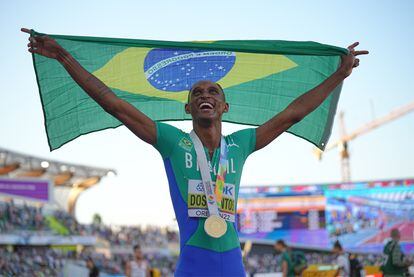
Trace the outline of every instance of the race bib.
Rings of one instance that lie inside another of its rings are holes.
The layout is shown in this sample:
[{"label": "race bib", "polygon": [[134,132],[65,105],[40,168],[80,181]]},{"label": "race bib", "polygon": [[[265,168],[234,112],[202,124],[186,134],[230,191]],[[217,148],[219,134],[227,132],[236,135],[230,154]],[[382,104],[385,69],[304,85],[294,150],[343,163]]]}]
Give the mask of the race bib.
[{"label": "race bib", "polygon": [[[189,217],[203,217],[205,218],[209,216],[206,197],[204,191],[204,187],[202,181],[198,180],[190,179],[188,182],[188,213]],[[225,183],[223,190],[223,196],[221,202],[221,207],[219,210],[219,215],[225,220],[231,222],[235,222],[235,193],[236,193],[234,184],[229,184]],[[213,186],[215,189],[215,184]]]}]

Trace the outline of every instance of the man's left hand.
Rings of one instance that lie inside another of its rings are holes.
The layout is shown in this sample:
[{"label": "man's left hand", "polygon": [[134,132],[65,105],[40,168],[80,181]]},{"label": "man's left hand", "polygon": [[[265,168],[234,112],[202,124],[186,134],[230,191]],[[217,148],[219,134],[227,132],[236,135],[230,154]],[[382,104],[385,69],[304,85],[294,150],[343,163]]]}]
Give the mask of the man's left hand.
[{"label": "man's left hand", "polygon": [[359,44],[359,42],[356,42],[348,46],[349,54],[347,55],[342,56],[341,59],[342,60],[340,70],[342,70],[346,78],[347,77],[352,73],[353,68],[358,67],[360,62],[360,59],[356,56],[369,54],[369,51],[365,50],[355,50],[355,49]]}]

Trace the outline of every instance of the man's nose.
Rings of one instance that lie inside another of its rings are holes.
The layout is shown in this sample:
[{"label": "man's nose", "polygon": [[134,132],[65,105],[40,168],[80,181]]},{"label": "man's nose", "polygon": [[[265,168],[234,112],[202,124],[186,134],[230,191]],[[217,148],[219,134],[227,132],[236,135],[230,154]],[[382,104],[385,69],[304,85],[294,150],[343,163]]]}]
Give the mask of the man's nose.
[{"label": "man's nose", "polygon": [[202,99],[207,98],[209,97],[208,91],[203,90],[200,96],[200,98],[204,98]]}]

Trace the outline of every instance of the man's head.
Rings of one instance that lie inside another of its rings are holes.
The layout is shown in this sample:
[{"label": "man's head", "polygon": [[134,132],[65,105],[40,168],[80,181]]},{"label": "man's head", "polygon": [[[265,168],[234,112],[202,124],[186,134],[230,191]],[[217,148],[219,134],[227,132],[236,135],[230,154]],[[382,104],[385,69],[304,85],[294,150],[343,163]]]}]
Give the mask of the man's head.
[{"label": "man's head", "polygon": [[400,239],[400,231],[396,228],[395,228],[391,230],[390,235],[393,240],[399,241]]},{"label": "man's head", "polygon": [[287,246],[285,242],[283,241],[285,240],[279,240],[275,243],[274,248],[277,252],[282,252],[287,249]]},{"label": "man's head", "polygon": [[222,87],[218,84],[214,82],[207,80],[203,80],[195,83],[191,88],[189,92],[188,98],[188,102],[185,106],[186,113],[192,115],[193,120],[198,121],[206,121],[211,122],[215,120],[221,120],[222,114],[229,111],[229,106],[226,102],[225,96]]},{"label": "man's head", "polygon": [[134,255],[137,260],[139,260],[143,259],[143,253],[142,253],[140,245],[136,245],[133,247],[134,253]]},{"label": "man's head", "polygon": [[339,241],[336,241],[334,244],[333,248],[333,252],[336,254],[338,254],[342,252],[343,250],[342,246]]}]

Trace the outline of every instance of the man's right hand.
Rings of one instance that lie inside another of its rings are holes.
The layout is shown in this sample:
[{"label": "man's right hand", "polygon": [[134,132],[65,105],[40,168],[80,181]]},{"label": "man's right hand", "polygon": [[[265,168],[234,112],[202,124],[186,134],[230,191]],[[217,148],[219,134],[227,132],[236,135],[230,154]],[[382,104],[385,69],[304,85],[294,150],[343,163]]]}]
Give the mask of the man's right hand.
[{"label": "man's right hand", "polygon": [[[38,35],[33,37],[29,37],[28,50],[30,53],[34,53],[39,54],[46,57],[54,59],[57,59],[59,55],[63,50],[63,48],[53,39],[45,35],[41,36]],[[31,30],[26,28],[21,28],[21,31],[25,33],[31,34]]]},{"label": "man's right hand", "polygon": [[[62,47],[52,38],[45,35],[41,36],[37,35],[29,38],[28,51],[34,53],[50,58],[58,60],[77,84],[106,111],[118,119],[137,136],[144,141],[151,144],[156,144],[156,127],[154,122],[143,113],[127,102],[117,97],[110,88],[80,65],[71,54]],[[31,29],[23,28],[20,30],[25,33],[31,34]]]}]

